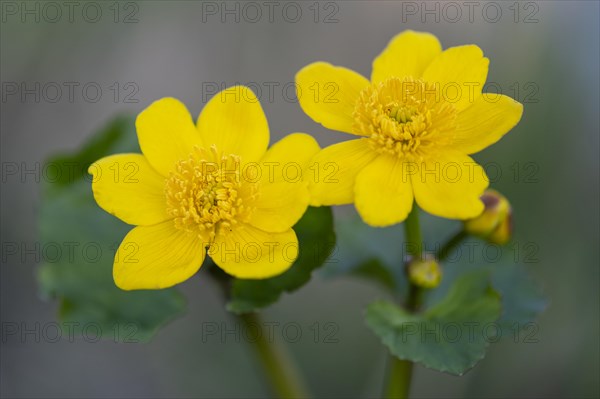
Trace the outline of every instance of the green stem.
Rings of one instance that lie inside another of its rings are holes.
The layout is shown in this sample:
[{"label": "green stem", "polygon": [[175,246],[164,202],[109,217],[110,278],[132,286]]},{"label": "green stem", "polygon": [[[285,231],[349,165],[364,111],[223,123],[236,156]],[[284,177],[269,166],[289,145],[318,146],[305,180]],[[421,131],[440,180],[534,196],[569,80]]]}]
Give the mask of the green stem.
[{"label": "green stem", "polygon": [[[421,258],[422,256],[423,241],[419,221],[419,209],[415,203],[404,224],[405,228],[405,237],[407,252],[414,258]],[[408,297],[406,301],[406,307],[409,312],[414,312],[419,308],[423,292],[421,288],[409,282],[409,290]]]},{"label": "green stem", "polygon": [[408,216],[404,223],[405,231],[405,238],[407,246],[407,252],[414,257],[422,257],[422,249],[423,243],[419,220],[419,209],[416,204],[414,204],[412,210]]},{"label": "green stem", "polygon": [[461,230],[452,237],[442,246],[436,254],[436,258],[438,262],[442,262],[449,256],[452,251],[461,244],[464,239],[468,237],[468,234],[463,230]]},{"label": "green stem", "polygon": [[390,399],[403,398],[401,399],[408,398],[412,376],[413,364],[411,361],[401,360],[391,355],[390,362],[390,379],[385,397]]},{"label": "green stem", "polygon": [[259,331],[257,340],[253,343],[260,362],[268,378],[275,395],[279,398],[308,398],[309,394],[296,368],[284,346],[275,341],[270,342],[269,333],[265,331],[264,326],[258,314],[253,313],[239,315],[239,319],[244,323],[245,328],[251,331]]},{"label": "green stem", "polygon": [[[392,355],[391,358],[389,382],[385,396],[387,398],[408,398],[410,391],[410,387],[412,378],[413,362],[399,359]],[[404,223],[405,229],[405,237],[407,250],[411,256],[421,258],[423,243],[419,221],[419,210],[416,204],[413,204],[413,208],[411,212]],[[409,282],[409,292],[406,301],[406,307],[409,312],[414,312],[419,308],[423,294],[423,290],[419,287]]]}]

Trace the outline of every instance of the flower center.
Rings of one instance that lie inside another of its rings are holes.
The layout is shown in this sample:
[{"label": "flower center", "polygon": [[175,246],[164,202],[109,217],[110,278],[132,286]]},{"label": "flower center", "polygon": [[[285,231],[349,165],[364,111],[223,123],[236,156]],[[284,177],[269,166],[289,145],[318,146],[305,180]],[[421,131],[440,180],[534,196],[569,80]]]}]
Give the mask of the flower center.
[{"label": "flower center", "polygon": [[361,93],[354,110],[354,129],[356,133],[369,137],[370,144],[376,151],[410,159],[418,157],[427,152],[430,147],[445,143],[451,139],[451,132],[455,125],[455,120],[457,111],[453,105],[443,100],[437,87],[430,83],[408,77],[403,79],[394,77],[365,88]]},{"label": "flower center", "polygon": [[208,150],[195,147],[187,160],[178,161],[166,181],[165,190],[167,206],[167,212],[174,220],[176,228],[195,234],[205,239],[212,241],[217,234],[224,234],[231,230],[234,225],[247,220],[253,209],[247,203],[257,195],[257,188],[255,184],[243,182],[240,176],[240,158],[235,155],[219,155],[214,145]]}]

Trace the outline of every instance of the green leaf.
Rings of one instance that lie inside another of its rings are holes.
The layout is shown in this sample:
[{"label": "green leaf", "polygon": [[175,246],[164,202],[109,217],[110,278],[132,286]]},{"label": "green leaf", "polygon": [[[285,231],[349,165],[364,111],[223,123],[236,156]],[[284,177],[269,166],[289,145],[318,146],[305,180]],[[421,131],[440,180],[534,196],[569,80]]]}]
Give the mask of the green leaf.
[{"label": "green leaf", "polygon": [[396,290],[396,282],[390,270],[377,258],[373,258],[359,265],[351,270],[351,274],[372,281],[393,292]]},{"label": "green leaf", "polygon": [[484,357],[489,340],[495,340],[496,327],[494,323],[500,315],[501,309],[499,295],[491,289],[489,271],[480,270],[462,277],[457,280],[445,298],[439,303],[422,314],[411,314],[391,303],[383,301],[374,302],[368,307],[366,317],[367,324],[397,358],[418,362],[429,368],[457,375],[462,375]]},{"label": "green leaf", "polygon": [[294,226],[299,242],[299,254],[298,258],[289,270],[278,276],[269,279],[259,280],[249,280],[235,279],[232,284],[230,302],[226,305],[229,311],[240,314],[256,311],[277,301],[282,293],[297,290],[309,281],[312,272],[326,261],[335,246],[335,234],[333,230],[333,216],[330,207],[310,207],[299,222]]},{"label": "green leaf", "polygon": [[92,136],[86,144],[76,153],[58,155],[46,161],[48,173],[48,178],[44,186],[44,195],[51,195],[55,193],[61,194],[63,187],[76,183],[82,179],[90,181],[87,172],[89,166],[100,158],[104,156],[120,152],[140,152],[134,127],[134,121],[131,117],[123,116],[119,116],[114,119],[100,132]]},{"label": "green leaf", "polygon": [[501,295],[502,309],[502,314],[498,322],[503,330],[502,335],[509,336],[516,331],[525,327],[534,321],[537,317],[547,306],[547,301],[538,285],[531,277],[523,265],[508,262],[490,267],[492,274],[492,282],[493,288]]},{"label": "green leaf", "polygon": [[381,285],[384,289],[392,290],[396,295],[403,296],[408,290],[407,280],[403,268],[397,266],[403,264],[405,255],[403,226],[399,224],[385,228],[368,226],[353,208],[347,208],[344,213],[334,219],[334,229],[336,233],[336,249],[335,256],[336,262],[328,262],[319,273],[326,278],[334,278],[345,275],[366,279]]},{"label": "green leaf", "polygon": [[[547,301],[539,285],[532,277],[529,272],[529,266],[515,262],[515,256],[514,249],[508,245],[504,247],[497,247],[502,252],[500,257],[491,261],[482,256],[483,250],[473,251],[472,255],[463,255],[458,261],[443,263],[444,275],[442,283],[438,288],[430,292],[426,300],[427,305],[432,306],[441,300],[456,280],[466,273],[476,270],[487,270],[490,274],[492,288],[501,295],[502,313],[498,322],[498,327],[502,329],[502,337],[512,338],[517,330],[527,327],[531,328],[531,324],[535,321],[537,317],[547,306]],[[470,248],[487,248],[487,244],[481,244],[478,240],[468,242]]]},{"label": "green leaf", "polygon": [[185,300],[179,292],[173,289],[157,291],[122,291],[115,286],[112,276],[112,265],[115,252],[121,240],[132,227],[101,210],[96,204],[92,195],[90,179],[86,172],[88,166],[103,156],[115,153],[138,151],[133,119],[121,117],[117,119],[96,135],[76,154],[57,157],[48,161],[70,173],[45,184],[43,188],[39,222],[41,244],[43,249],[44,261],[38,271],[38,280],[42,294],[59,300],[59,317],[75,331],[84,332],[119,341],[134,342],[148,340],[156,330],[184,310]]}]

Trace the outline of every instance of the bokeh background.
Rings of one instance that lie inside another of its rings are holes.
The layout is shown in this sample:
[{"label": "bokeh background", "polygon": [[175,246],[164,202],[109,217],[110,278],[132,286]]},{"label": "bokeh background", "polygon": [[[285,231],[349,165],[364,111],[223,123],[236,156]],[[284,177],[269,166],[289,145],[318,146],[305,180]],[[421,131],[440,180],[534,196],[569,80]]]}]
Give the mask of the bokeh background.
[{"label": "bokeh background", "polygon": [[[214,86],[252,83],[264,90],[259,94],[275,140],[292,131],[310,132],[323,146],[346,138],[341,134],[326,131],[305,116],[296,102],[290,85],[296,72],[311,61],[322,60],[351,68],[369,77],[372,60],[395,34],[408,28],[436,33],[444,47],[476,42],[491,60],[489,82],[526,105],[523,120],[505,139],[476,156],[481,163],[498,162],[503,172],[493,185],[509,197],[515,210],[516,243],[535,243],[539,250],[527,267],[542,286],[550,305],[538,320],[537,343],[515,343],[507,339],[491,346],[485,360],[462,378],[416,368],[413,390],[415,397],[599,397],[599,387],[599,133],[599,5],[598,1],[474,2],[472,15],[464,2],[424,2],[356,1],[278,3],[270,20],[267,7],[258,2],[246,9],[246,2],[146,1],[79,3],[70,17],[66,2],[55,2],[63,15],[41,2],[2,2],[1,39],[1,157],[3,168],[1,202],[1,243],[35,244],[41,185],[33,176],[5,176],[5,165],[41,162],[56,151],[75,150],[117,113],[136,114],[157,98],[175,95],[197,116]],[[202,271],[181,286],[189,302],[187,313],[164,328],[147,344],[88,343],[82,340],[51,342],[2,336],[0,380],[2,397],[265,397],[269,392],[246,342],[202,338],[202,323],[223,323],[231,329],[235,321],[225,312],[218,290]],[[362,321],[365,305],[383,295],[378,287],[351,277],[327,278],[323,272],[299,292],[286,296],[263,314],[266,321],[301,324],[304,338],[288,345],[317,397],[378,397],[385,368],[386,352]],[[35,279],[36,263],[32,256],[24,258],[3,255],[1,271],[1,323],[25,323],[26,327],[56,321],[56,302],[41,299]],[[62,97],[54,103],[54,91],[32,95],[11,94],[15,83],[32,87],[54,81],[63,88]],[[313,343],[310,327],[316,322],[339,325],[336,343]],[[90,82],[102,88],[102,95],[95,103],[93,88],[86,94],[81,89]],[[64,82],[78,82],[71,102]],[[225,7],[234,13],[222,16]],[[348,208],[339,215],[353,214]]]}]

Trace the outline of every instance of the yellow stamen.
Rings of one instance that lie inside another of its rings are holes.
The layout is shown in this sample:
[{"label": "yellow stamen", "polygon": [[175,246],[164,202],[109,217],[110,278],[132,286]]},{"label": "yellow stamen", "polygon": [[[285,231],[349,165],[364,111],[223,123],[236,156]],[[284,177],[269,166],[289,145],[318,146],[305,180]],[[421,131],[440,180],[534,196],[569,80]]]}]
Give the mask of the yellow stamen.
[{"label": "yellow stamen", "polygon": [[365,88],[361,93],[354,111],[354,131],[358,134],[368,136],[372,147],[377,151],[411,159],[420,157],[422,153],[427,152],[429,147],[446,143],[451,139],[451,132],[455,128],[456,110],[454,106],[441,98],[438,88],[434,85],[420,80],[415,80],[409,77],[404,79],[392,78]]},{"label": "yellow stamen", "polygon": [[174,170],[166,180],[165,190],[168,214],[173,217],[176,227],[212,241],[217,234],[223,234],[229,231],[238,223],[247,221],[253,210],[247,203],[258,194],[256,185],[241,180],[240,159],[237,155],[220,155],[214,145],[208,150],[195,147],[188,159],[177,162]]}]

